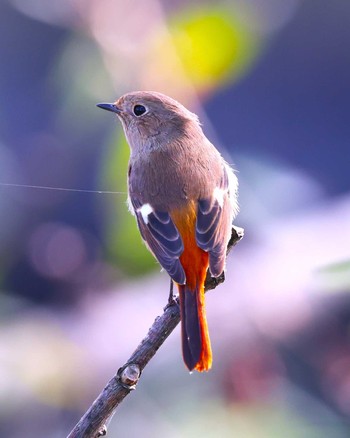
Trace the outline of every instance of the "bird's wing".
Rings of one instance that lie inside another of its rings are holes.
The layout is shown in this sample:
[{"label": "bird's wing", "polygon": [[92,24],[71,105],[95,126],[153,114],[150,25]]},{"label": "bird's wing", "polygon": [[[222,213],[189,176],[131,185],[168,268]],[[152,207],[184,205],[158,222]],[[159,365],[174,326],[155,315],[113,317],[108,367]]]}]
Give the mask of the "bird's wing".
[{"label": "bird's wing", "polygon": [[183,243],[181,237],[168,212],[155,210],[149,203],[143,204],[136,198],[130,195],[130,200],[136,215],[138,225],[142,238],[161,265],[168,273],[173,280],[180,284],[184,284],[186,280],[185,273],[179,259],[184,249]]},{"label": "bird's wing", "polygon": [[226,253],[228,241],[230,237],[233,218],[235,208],[236,190],[236,179],[231,170],[226,165],[219,185],[214,190],[210,198],[199,199],[198,202],[196,228],[196,240],[199,247],[209,253],[209,267],[211,274],[215,277],[219,276],[223,271],[225,267]]}]

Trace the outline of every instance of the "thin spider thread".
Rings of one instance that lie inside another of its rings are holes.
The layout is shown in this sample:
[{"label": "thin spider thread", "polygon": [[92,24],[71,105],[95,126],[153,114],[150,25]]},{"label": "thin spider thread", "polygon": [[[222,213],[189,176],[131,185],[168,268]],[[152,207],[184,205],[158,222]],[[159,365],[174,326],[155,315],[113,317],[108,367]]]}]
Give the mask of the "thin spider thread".
[{"label": "thin spider thread", "polygon": [[110,191],[100,190],[96,190],[78,189],[74,188],[56,187],[47,186],[35,185],[30,185],[11,183],[0,183],[0,186],[5,187],[32,188],[30,189],[52,190],[58,191],[75,192],[86,193],[107,194],[111,194],[124,195],[127,193],[125,192]]}]

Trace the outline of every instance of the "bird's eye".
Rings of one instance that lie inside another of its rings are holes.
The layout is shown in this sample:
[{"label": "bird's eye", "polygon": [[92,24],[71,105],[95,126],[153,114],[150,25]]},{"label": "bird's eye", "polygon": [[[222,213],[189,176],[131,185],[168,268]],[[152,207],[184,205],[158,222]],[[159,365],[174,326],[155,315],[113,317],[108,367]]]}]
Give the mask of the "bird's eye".
[{"label": "bird's eye", "polygon": [[138,117],[141,116],[147,112],[145,111],[147,111],[145,106],[141,105],[137,104],[139,105],[135,105],[133,109],[134,114]]}]

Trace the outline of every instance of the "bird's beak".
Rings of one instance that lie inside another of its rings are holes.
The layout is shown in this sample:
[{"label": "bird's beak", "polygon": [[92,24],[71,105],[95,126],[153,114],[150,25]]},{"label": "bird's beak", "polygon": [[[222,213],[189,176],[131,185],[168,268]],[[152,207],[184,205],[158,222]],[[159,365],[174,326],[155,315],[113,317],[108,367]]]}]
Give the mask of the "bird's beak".
[{"label": "bird's beak", "polygon": [[120,108],[118,108],[115,104],[111,103],[100,103],[96,105],[96,106],[105,110],[113,112],[118,114],[122,112]]}]

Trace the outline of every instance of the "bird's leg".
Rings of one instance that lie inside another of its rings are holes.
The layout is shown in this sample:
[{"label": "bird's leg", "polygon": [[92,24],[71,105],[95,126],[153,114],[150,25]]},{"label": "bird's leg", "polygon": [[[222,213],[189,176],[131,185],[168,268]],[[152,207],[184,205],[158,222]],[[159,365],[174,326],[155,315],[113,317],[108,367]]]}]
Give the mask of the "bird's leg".
[{"label": "bird's leg", "polygon": [[171,277],[170,280],[170,286],[169,290],[168,305],[173,304],[174,299],[173,288],[173,281]]},{"label": "bird's leg", "polygon": [[164,309],[165,310],[169,307],[173,306],[178,304],[177,300],[174,295],[173,291],[174,283],[172,279],[170,277],[170,286],[169,293],[168,302]]}]

